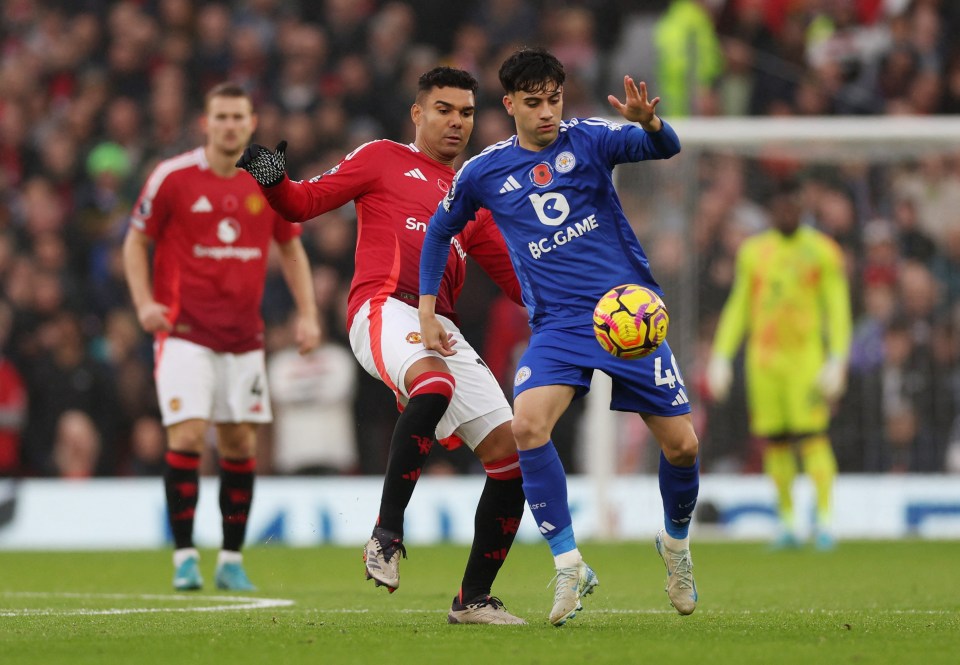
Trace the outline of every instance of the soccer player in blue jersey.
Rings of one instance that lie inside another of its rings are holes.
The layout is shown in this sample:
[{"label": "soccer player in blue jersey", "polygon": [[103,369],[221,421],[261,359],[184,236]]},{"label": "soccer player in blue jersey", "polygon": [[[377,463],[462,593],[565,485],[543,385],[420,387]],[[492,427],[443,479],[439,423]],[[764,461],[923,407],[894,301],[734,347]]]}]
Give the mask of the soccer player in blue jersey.
[{"label": "soccer player in blue jersey", "polygon": [[518,444],[524,491],[529,507],[554,556],[557,575],[551,622],[560,626],[582,609],[581,599],[597,586],[597,577],[577,549],[567,497],[565,470],[550,439],[554,425],[573,399],[587,393],[594,369],[613,377],[612,409],[639,413],[661,446],[659,477],[666,527],[657,534],[656,546],[667,568],[667,596],[681,615],[693,613],[697,600],[687,531],[699,489],[698,443],[678,366],[667,342],[646,358],[625,361],[607,354],[593,338],[591,313],[600,297],[612,287],[636,282],[661,293],[644,252],[625,217],[612,180],[612,168],[619,163],[668,158],[680,152],[678,136],[654,111],[660,98],[648,99],[645,83],[624,77],[625,103],[611,95],[607,100],[629,123],[619,124],[595,118],[562,121],[564,66],[550,53],[540,48],[518,50],[503,63],[498,74],[506,93],[502,102],[516,123],[517,135],[484,150],[462,166],[450,190],[429,223],[421,257],[420,318],[423,344],[446,357],[455,353],[448,335],[434,313],[435,299],[452,239],[481,206],[490,209],[507,243],[529,313],[532,336],[516,372],[513,430]]}]

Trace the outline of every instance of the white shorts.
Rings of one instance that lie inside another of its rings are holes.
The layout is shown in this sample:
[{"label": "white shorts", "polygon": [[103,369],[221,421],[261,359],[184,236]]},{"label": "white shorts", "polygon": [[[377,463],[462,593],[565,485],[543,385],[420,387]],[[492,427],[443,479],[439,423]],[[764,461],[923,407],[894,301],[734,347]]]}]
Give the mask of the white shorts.
[{"label": "white shorts", "polygon": [[349,334],[350,343],[354,354],[362,366],[370,375],[381,380],[394,391],[401,405],[406,405],[407,397],[403,377],[411,365],[419,359],[431,356],[440,358],[446,363],[456,382],[453,400],[437,426],[436,436],[441,440],[455,434],[473,450],[496,427],[512,419],[512,411],[496,379],[452,321],[442,316],[437,317],[456,340],[456,354],[445,358],[423,347],[419,331],[420,327],[417,308],[388,297],[383,305],[371,311],[371,301],[364,303],[354,318]]},{"label": "white shorts", "polygon": [[221,423],[267,423],[272,421],[271,403],[266,378],[264,351],[258,350],[237,354],[215,352],[204,346],[178,338],[168,337],[155,343],[155,377],[163,424],[167,426],[191,419],[200,419]]}]

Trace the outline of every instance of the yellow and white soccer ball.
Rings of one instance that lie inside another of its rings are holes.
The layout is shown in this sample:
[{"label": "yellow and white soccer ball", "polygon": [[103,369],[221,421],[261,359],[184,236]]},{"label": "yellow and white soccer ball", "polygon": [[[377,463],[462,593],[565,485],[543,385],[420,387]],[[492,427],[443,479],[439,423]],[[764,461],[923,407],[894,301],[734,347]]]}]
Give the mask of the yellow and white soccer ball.
[{"label": "yellow and white soccer ball", "polygon": [[650,289],[636,284],[625,284],[611,289],[598,301],[593,314],[594,332],[596,339],[605,350],[616,357],[628,359],[644,357],[654,352],[666,338],[669,324],[669,316],[665,305],[659,295]]}]

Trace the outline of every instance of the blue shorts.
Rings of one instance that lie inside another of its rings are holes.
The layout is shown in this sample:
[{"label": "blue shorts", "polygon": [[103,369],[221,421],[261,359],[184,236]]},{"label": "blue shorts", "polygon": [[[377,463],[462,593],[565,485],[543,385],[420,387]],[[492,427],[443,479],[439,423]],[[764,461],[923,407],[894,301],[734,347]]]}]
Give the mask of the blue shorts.
[{"label": "blue shorts", "polygon": [[545,330],[534,333],[527,349],[519,361],[514,383],[514,397],[530,388],[552,385],[567,385],[575,388],[577,398],[585,395],[589,390],[594,369],[602,371],[611,377],[613,386],[610,408],[614,410],[661,416],[674,416],[690,413],[689,402],[678,366],[669,345],[665,342],[652,354],[643,358],[626,360],[612,356],[601,347],[588,327],[584,333],[574,330]]}]

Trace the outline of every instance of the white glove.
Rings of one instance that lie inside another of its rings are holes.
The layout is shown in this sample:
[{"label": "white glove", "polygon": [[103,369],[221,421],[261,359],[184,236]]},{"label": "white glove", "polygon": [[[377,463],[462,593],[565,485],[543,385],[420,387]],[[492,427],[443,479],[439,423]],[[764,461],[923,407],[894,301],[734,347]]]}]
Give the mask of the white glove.
[{"label": "white glove", "polygon": [[818,378],[818,384],[822,394],[830,402],[835,401],[841,397],[846,387],[846,361],[836,357],[831,357],[824,364],[820,371]]},{"label": "white glove", "polygon": [[714,400],[720,402],[725,401],[729,393],[733,378],[733,369],[731,360],[715,355],[710,360],[707,370],[707,385]]}]

